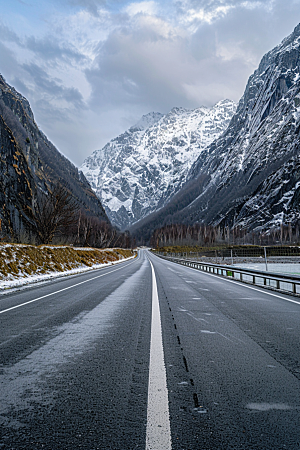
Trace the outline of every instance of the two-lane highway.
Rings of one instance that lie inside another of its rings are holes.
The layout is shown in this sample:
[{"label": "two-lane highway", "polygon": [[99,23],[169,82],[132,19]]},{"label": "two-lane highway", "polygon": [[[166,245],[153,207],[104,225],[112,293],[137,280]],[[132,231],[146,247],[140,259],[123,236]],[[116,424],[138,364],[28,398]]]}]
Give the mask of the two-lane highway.
[{"label": "two-lane highway", "polygon": [[0,447],[6,450],[35,449],[57,450],[72,449],[156,450],[253,449],[300,449],[300,340],[299,336],[300,308],[296,298],[265,291],[162,260],[146,251],[141,251],[136,259],[99,270],[45,284],[0,297]]}]

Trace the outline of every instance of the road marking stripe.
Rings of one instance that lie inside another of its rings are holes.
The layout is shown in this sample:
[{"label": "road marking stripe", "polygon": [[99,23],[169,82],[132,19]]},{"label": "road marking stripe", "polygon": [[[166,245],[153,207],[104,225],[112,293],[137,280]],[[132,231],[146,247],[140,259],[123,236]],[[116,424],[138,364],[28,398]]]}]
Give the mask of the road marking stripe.
[{"label": "road marking stripe", "polygon": [[[6,313],[7,312],[21,307],[37,301],[64,291],[68,290],[80,285],[104,276],[108,274],[122,269],[125,266],[118,268],[92,278],[84,281],[62,289],[54,292],[23,303],[6,309],[1,311],[0,310],[0,314]],[[133,263],[131,262],[132,263],[128,263],[125,267]],[[102,269],[101,269],[99,270],[104,270]]]},{"label": "road marking stripe", "polygon": [[184,266],[183,267],[190,269],[197,270],[197,271],[209,276],[216,277],[221,280],[236,284],[242,287],[242,286],[259,292],[279,298],[286,300],[286,301],[294,303],[300,305],[300,301],[293,300],[271,292],[266,289],[261,288],[261,289],[250,286],[245,283],[241,283],[241,282],[221,277],[219,275],[205,272],[206,271],[200,271],[197,269],[192,267]]},{"label": "road marking stripe", "polygon": [[149,259],[152,271],[152,308],[151,331],[150,354],[149,376],[148,389],[147,419],[146,438],[146,450],[172,450],[169,413],[168,396],[166,372],[164,359],[160,312],[156,279],[154,269]]}]

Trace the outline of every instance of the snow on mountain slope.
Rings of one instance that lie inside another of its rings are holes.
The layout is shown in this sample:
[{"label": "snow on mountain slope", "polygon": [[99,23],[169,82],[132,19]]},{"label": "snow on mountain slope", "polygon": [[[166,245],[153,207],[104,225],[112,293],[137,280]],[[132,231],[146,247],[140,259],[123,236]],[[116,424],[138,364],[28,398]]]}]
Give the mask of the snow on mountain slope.
[{"label": "snow on mountain slope", "polygon": [[213,108],[201,107],[194,110],[189,110],[182,108],[173,108],[168,114],[150,113],[144,116],[137,124],[121,135],[109,142],[104,148],[96,151],[84,161],[81,169],[104,206],[112,223],[124,229],[164,205],[180,188],[185,182],[188,171],[201,152],[226,129],[236,109],[235,103],[229,100],[224,100],[217,103]]},{"label": "snow on mountain slope", "polygon": [[[263,57],[258,68],[248,81],[244,95],[239,103],[236,114],[224,135],[209,148],[209,156],[204,162],[201,155],[191,171],[191,177],[205,173],[210,175],[210,180],[202,191],[196,202],[198,212],[194,216],[198,221],[201,215],[205,221],[213,222],[226,221],[251,228],[261,227],[265,229],[278,223],[279,211],[283,222],[295,221],[300,213],[283,207],[287,190],[296,194],[299,187],[290,191],[292,180],[297,187],[299,158],[300,100],[300,24],[289,37]],[[207,197],[214,196],[218,208],[208,208],[204,206]]]},{"label": "snow on mountain slope", "polygon": [[258,68],[249,79],[244,94],[239,103],[237,110],[225,132],[201,153],[193,165],[188,176],[188,182],[164,208],[135,226],[133,231],[141,235],[145,235],[155,228],[170,222],[220,224],[232,226],[237,225],[253,230],[267,230],[285,223],[292,223],[295,227],[300,219],[300,96],[300,24],[289,37],[263,57]]}]

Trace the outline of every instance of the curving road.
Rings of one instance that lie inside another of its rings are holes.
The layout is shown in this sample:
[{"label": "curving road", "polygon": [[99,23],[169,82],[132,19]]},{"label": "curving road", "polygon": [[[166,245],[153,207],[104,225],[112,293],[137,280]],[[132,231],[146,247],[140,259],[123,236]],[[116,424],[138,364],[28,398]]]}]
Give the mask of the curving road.
[{"label": "curving road", "polygon": [[136,259],[95,271],[39,285],[0,297],[0,449],[11,450],[67,450],[71,449],[100,450],[209,450],[300,449],[300,302],[296,298],[245,285],[162,260],[146,251],[141,251]]}]

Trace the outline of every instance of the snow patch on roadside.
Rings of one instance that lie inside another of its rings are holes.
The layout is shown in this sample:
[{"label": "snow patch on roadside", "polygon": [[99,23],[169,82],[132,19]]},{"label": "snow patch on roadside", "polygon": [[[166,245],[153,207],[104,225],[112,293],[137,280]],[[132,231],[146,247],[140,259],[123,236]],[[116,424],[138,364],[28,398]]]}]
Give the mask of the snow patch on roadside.
[{"label": "snow patch on roadside", "polygon": [[86,272],[89,271],[99,269],[108,266],[114,265],[125,261],[130,260],[135,258],[135,256],[131,256],[131,257],[123,259],[109,263],[101,264],[96,264],[91,267],[80,267],[75,269],[67,270],[63,272],[52,272],[48,274],[27,276],[26,278],[15,278],[10,280],[2,281],[0,283],[0,296],[3,292],[1,291],[17,287],[22,287],[31,284],[50,280],[54,278],[64,277]]},{"label": "snow patch on roadside", "polygon": [[0,247],[0,294],[8,289],[17,288],[39,282],[45,282],[54,278],[69,276],[101,268],[127,260],[133,259],[136,255],[132,250],[120,249],[111,249],[77,248],[66,246],[44,246],[36,247],[28,245],[12,244],[2,244]]}]

